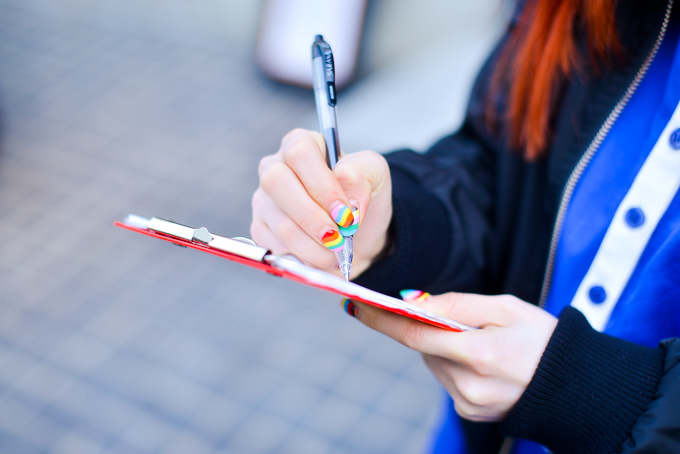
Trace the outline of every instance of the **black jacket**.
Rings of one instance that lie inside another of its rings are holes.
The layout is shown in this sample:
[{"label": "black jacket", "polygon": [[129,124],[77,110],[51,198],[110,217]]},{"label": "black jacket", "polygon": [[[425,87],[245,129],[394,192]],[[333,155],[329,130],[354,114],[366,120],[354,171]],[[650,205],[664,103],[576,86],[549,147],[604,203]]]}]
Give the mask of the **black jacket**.
[{"label": "black jacket", "polygon": [[[395,296],[400,289],[413,288],[438,293],[458,291],[492,294],[508,293],[535,304],[539,303],[556,216],[566,182],[586,149],[594,140],[612,110],[627,91],[658,38],[669,4],[666,0],[620,0],[617,6],[617,27],[626,52],[625,62],[598,72],[589,70],[565,84],[553,121],[554,140],[546,157],[530,163],[508,149],[504,126],[491,133],[484,122],[490,80],[503,40],[483,67],[473,88],[465,121],[458,132],[439,141],[425,155],[402,149],[386,156],[392,174],[394,215],[390,229],[394,246],[390,255],[377,263],[356,280],[361,284]],[[537,440],[557,452],[680,452],[680,340],[668,341],[655,350],[639,346],[593,331],[579,312],[569,307],[562,316],[529,388],[502,426],[505,435]],[[680,26],[680,5],[675,5],[669,26]],[[465,424],[472,434],[480,428],[472,424]],[[557,383],[555,369],[561,371]],[[597,406],[591,401],[597,395]],[[486,446],[479,452],[490,452]]]}]

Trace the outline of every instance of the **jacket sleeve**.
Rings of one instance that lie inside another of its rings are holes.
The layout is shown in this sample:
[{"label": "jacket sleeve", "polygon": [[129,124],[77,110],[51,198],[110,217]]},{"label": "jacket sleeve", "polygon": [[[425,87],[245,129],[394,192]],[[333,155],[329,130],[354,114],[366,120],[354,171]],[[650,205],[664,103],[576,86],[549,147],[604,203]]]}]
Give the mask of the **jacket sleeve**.
[{"label": "jacket sleeve", "polygon": [[529,439],[541,443],[555,453],[645,453],[680,452],[680,355],[680,339],[664,341],[657,349],[642,346],[592,330],[583,314],[568,306],[563,312],[528,388],[502,424],[501,430],[507,436]]},{"label": "jacket sleeve", "polygon": [[493,147],[484,131],[485,94],[493,55],[481,72],[473,89],[464,123],[459,131],[441,140],[425,153],[421,154],[408,150],[402,150],[386,155],[391,174],[393,191],[393,217],[390,229],[392,252],[365,272],[356,282],[384,293],[395,295],[400,289],[413,288],[439,293],[452,290],[481,292],[485,257],[489,249],[489,242],[495,162]]},{"label": "jacket sleeve", "polygon": [[649,404],[646,410],[638,420],[631,431],[631,435],[622,446],[622,453],[627,454],[660,453],[666,452],[673,453],[680,452],[680,339],[676,338],[662,342],[661,347],[666,353],[664,364],[664,374],[661,378],[653,400]]}]

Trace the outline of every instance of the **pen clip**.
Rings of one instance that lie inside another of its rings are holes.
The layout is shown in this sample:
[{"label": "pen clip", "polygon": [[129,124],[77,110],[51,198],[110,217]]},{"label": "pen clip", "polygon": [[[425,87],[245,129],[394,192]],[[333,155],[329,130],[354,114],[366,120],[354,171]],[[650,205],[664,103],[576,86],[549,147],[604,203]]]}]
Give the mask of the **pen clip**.
[{"label": "pen clip", "polygon": [[324,41],[322,35],[316,35],[312,48],[313,58],[322,58],[322,62],[324,71],[324,77],[326,84],[326,92],[329,105],[335,108],[336,104],[335,70],[334,67],[334,57],[330,45]]}]

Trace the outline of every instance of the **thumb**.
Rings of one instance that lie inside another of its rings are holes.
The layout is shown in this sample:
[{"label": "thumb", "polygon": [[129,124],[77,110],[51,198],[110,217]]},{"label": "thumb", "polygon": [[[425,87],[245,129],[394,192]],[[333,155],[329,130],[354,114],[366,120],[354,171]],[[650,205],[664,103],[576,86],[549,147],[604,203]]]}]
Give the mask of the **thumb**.
[{"label": "thumb", "polygon": [[[384,158],[376,152],[370,151],[362,151],[343,156],[338,162],[333,171],[343,190],[354,206],[353,211],[355,219],[359,221],[353,225],[353,232],[341,231],[344,235],[354,233],[359,226],[363,225],[368,209],[373,197],[382,193],[386,190],[391,191],[391,187],[389,175],[389,168]],[[376,207],[372,207],[371,211],[376,211]]]},{"label": "thumb", "polygon": [[423,299],[423,292],[418,292],[420,295],[418,299],[409,300],[408,293],[404,292],[404,299],[422,308],[460,323],[481,328],[492,325],[501,326],[507,326],[515,320],[520,300],[510,295],[490,296],[475,294],[451,292],[439,295],[430,295]]}]

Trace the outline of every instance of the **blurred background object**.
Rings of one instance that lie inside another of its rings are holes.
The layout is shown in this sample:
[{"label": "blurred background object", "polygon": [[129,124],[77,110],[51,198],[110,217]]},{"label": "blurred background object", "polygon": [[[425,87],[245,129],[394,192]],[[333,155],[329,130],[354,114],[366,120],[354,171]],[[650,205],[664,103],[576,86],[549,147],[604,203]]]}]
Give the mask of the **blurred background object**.
[{"label": "blurred background object", "polygon": [[336,67],[336,87],[341,88],[347,85],[353,77],[357,66],[367,0],[264,0],[262,4],[256,51],[256,59],[263,72],[277,81],[312,88],[311,69],[311,38],[321,33],[332,46]]},{"label": "blurred background object", "polygon": [[[262,156],[275,152],[284,133],[295,127],[317,128],[312,91],[271,82],[256,67],[254,54],[261,3],[225,0],[0,0],[0,329],[0,452],[17,453],[406,453],[421,452],[436,415],[440,390],[417,354],[369,330],[343,313],[337,296],[283,281],[219,259],[114,228],[112,222],[131,212],[145,216],[163,216],[230,236],[249,235],[251,193],[257,188],[257,163]],[[346,152],[368,147],[384,151],[402,145],[422,147],[459,123],[472,77],[504,25],[505,15],[496,0],[469,2],[374,0],[368,3],[356,82],[340,93],[340,131]],[[388,118],[399,130],[384,126]]]}]

